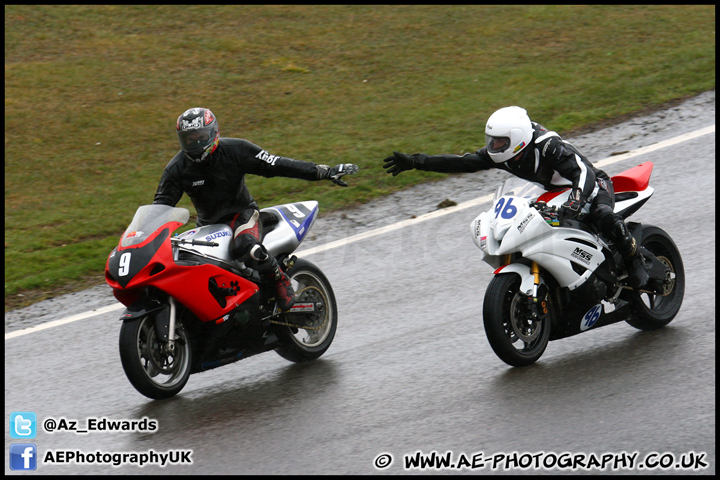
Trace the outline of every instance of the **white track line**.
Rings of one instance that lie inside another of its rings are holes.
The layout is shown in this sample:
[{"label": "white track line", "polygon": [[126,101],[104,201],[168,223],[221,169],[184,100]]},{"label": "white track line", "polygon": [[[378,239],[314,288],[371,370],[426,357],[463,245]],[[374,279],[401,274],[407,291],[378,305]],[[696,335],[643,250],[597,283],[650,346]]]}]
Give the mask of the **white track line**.
[{"label": "white track line", "polygon": [[[462,210],[486,203],[492,199],[492,195],[486,195],[459,204],[455,206],[430,212],[426,214],[345,238],[295,253],[300,256],[306,256],[326,251],[397,230]],[[715,132],[715,124],[701,129],[666,140],[633,150],[629,152],[604,159],[593,164],[599,168],[645,154],[665,148]],[[125,308],[123,304],[116,304],[80,314],[5,334],[5,340],[22,336],[117,310]]]},{"label": "white track line", "polygon": [[61,319],[48,322],[40,325],[19,330],[8,333],[5,334],[5,340],[21,336],[73,322],[117,310],[125,307],[121,304],[116,304],[105,307]]}]

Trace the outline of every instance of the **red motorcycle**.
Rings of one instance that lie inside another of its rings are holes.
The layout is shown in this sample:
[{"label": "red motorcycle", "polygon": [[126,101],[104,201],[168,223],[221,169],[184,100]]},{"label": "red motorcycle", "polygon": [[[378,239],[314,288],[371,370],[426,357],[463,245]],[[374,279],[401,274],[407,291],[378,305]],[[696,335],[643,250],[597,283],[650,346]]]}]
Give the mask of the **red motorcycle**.
[{"label": "red motorcycle", "polygon": [[163,205],[146,205],[139,208],[116,248],[109,254],[105,272],[106,282],[112,287],[114,296],[127,307],[123,314],[119,342],[122,365],[131,384],[142,394],[153,399],[169,398],[180,392],[192,374],[212,369],[270,350],[293,362],[306,362],[320,357],[332,344],[337,326],[337,305],[331,285],[321,270],[309,261],[298,258],[292,254],[306,236],[318,215],[318,202],[306,201],[265,208],[260,211],[260,231],[262,243],[291,279],[296,294],[294,306],[287,312],[280,311],[275,300],[275,289],[254,270],[229,256],[232,233],[229,226],[220,224],[204,226],[171,236],[173,232],[189,221],[189,210]]}]

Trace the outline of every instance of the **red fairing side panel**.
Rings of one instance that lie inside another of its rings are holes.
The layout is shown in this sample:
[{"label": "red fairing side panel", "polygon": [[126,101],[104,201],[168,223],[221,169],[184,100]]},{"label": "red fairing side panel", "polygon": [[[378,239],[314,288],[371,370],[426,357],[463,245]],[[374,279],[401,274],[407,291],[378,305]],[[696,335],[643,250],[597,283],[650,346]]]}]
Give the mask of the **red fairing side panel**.
[{"label": "red fairing side panel", "polygon": [[[227,314],[247,300],[258,291],[257,285],[246,279],[214,265],[209,264],[186,266],[177,265],[173,260],[170,242],[162,244],[147,265],[136,274],[125,288],[108,278],[108,282],[113,289],[114,296],[127,307],[137,299],[140,291],[147,286],[154,286],[171,296],[194,313],[202,321],[213,321]],[[209,290],[209,282],[212,277],[220,288],[235,288],[236,294],[225,297],[226,303],[225,309],[220,306]],[[165,267],[161,271],[160,266]]]},{"label": "red fairing side panel", "polygon": [[[173,297],[189,309],[203,322],[216,320],[229,313],[247,300],[258,291],[257,285],[244,278],[213,265],[199,265],[195,266],[174,266],[165,278],[156,278],[163,275],[165,271],[154,277],[153,284]],[[210,292],[208,285],[212,277],[220,288],[233,288],[237,291],[235,295],[225,297],[226,305],[223,309]]]}]

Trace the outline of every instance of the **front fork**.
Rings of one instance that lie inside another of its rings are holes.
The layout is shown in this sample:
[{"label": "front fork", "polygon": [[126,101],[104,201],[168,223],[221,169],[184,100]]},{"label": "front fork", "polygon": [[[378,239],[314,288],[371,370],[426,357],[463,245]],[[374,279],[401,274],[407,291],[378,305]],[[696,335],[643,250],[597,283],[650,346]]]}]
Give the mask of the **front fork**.
[{"label": "front fork", "polygon": [[168,296],[169,304],[169,316],[168,337],[168,341],[166,347],[168,352],[174,352],[175,348],[175,339],[176,317],[177,307],[175,299],[171,296]]},{"label": "front fork", "polygon": [[[532,261],[529,271],[527,266],[522,264],[510,264],[511,260],[511,255],[509,254],[505,256],[506,267],[502,271],[507,272],[513,269],[521,278],[521,292],[525,294],[527,299],[527,305],[532,318],[538,320],[543,320],[546,316],[548,312],[547,297],[547,288],[540,284],[540,268],[536,261]],[[532,278],[532,286],[527,284]]]},{"label": "front fork", "polygon": [[167,305],[159,298],[155,297],[143,296],[127,307],[119,319],[126,321],[134,321],[151,314],[154,319],[154,327],[157,338],[160,342],[162,351],[166,353],[173,353],[175,350],[175,345],[177,341],[184,342],[184,340],[176,335],[177,325],[177,313],[178,309],[176,300],[170,296],[167,297]]},{"label": "front fork", "polygon": [[533,277],[533,284],[532,295],[528,297],[528,303],[532,316],[540,320],[544,319],[548,312],[546,295],[542,294],[540,299],[538,294],[540,283],[540,273],[538,264],[533,261],[531,265],[530,271]]},{"label": "front fork", "polygon": [[160,345],[161,351],[166,354],[174,354],[177,340],[182,342],[182,339],[176,335],[177,323],[177,302],[172,296],[168,296],[168,308],[165,309],[166,315],[162,314],[162,310],[156,317],[156,321],[155,325],[157,337],[161,340]]}]

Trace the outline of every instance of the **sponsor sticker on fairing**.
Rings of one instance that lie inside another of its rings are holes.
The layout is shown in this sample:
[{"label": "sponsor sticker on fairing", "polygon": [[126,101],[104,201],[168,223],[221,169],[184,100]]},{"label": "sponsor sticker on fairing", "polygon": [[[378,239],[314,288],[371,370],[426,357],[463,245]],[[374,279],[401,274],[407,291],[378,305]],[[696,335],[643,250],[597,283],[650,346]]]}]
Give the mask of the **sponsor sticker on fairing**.
[{"label": "sponsor sticker on fairing", "polygon": [[523,219],[517,227],[519,233],[522,233],[532,218],[534,214],[530,213]]},{"label": "sponsor sticker on fairing", "polygon": [[228,231],[223,230],[219,230],[214,232],[213,232],[205,237],[205,241],[210,241],[219,238],[228,236],[232,236],[231,235]]},{"label": "sponsor sticker on fairing", "polygon": [[593,255],[590,253],[578,247],[576,247],[574,251],[571,255],[571,257],[572,257],[588,265],[589,265],[592,259]]}]

